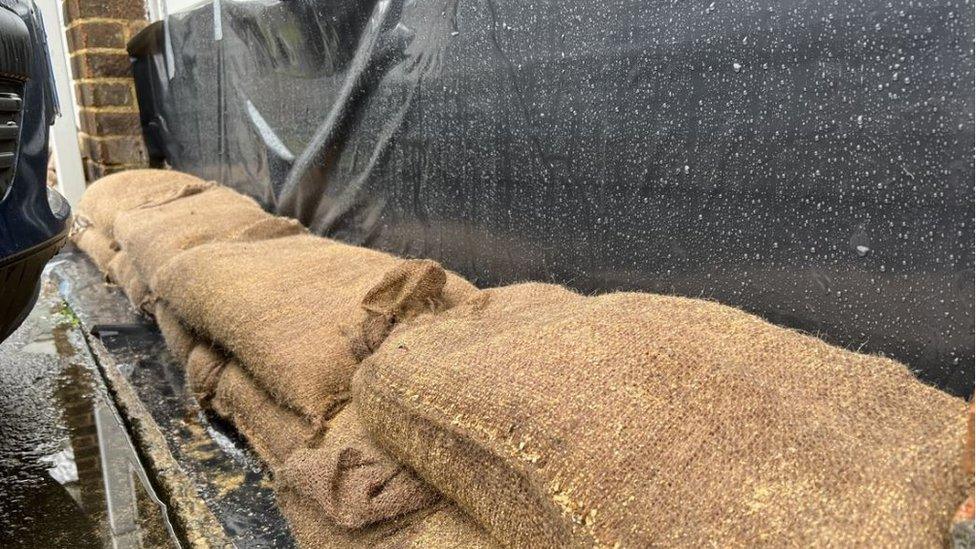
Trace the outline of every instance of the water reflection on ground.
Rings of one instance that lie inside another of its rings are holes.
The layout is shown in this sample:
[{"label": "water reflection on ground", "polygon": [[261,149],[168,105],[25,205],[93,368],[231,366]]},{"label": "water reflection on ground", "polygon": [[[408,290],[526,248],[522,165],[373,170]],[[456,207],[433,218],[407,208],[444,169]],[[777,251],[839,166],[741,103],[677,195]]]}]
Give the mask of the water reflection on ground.
[{"label": "water reflection on ground", "polygon": [[0,547],[170,547],[176,543],[163,508],[150,485],[115,410],[110,403],[72,312],[62,302],[55,287],[47,282],[33,312],[21,328],[0,346]]}]

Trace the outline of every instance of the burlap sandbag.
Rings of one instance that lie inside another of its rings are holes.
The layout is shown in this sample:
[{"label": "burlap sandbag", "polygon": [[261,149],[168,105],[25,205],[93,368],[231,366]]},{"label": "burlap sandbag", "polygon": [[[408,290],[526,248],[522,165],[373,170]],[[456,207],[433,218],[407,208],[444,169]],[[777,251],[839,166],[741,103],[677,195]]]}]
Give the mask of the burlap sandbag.
[{"label": "burlap sandbag", "polygon": [[364,528],[351,530],[338,526],[325,516],[314,501],[286,487],[280,487],[275,490],[278,505],[288,521],[292,534],[300,547],[311,548],[362,549],[487,549],[498,546],[486,533],[454,506],[446,502]]},{"label": "burlap sandbag", "polygon": [[218,349],[208,342],[200,342],[193,347],[186,360],[186,381],[189,389],[203,407],[208,407],[211,399],[216,391],[224,367],[229,361],[229,357]]},{"label": "burlap sandbag", "polygon": [[157,206],[132,210],[119,215],[116,219],[116,237],[122,248],[128,252],[134,265],[149,288],[153,290],[153,276],[160,267],[179,253],[204,243],[233,239],[254,225],[261,226],[260,237],[269,237],[263,229],[274,227],[292,234],[304,230],[296,222],[281,218],[275,218],[262,210],[254,200],[225,187],[214,187],[205,191]]},{"label": "burlap sandbag", "polygon": [[[203,403],[233,424],[255,451],[276,473],[276,495],[295,535],[302,547],[359,547],[476,548],[493,546],[490,538],[466,517],[451,506],[438,502],[439,496],[370,443],[353,409],[347,408],[329,423],[328,432],[323,436],[303,419],[272,401],[241,368],[205,343],[199,343],[191,350],[187,365],[188,380],[196,393],[205,395]],[[321,504],[323,495],[332,502],[327,508]],[[335,482],[331,488],[320,481]]]},{"label": "burlap sandbag", "polygon": [[91,184],[86,190],[78,204],[76,215],[84,225],[92,225],[110,240],[114,237],[114,226],[116,218],[120,213],[147,205],[164,203],[171,200],[197,193],[214,185],[192,175],[170,170],[146,169],[137,169],[112,174],[99,179]]},{"label": "burlap sandbag", "polygon": [[[189,326],[230,352],[272,397],[316,422],[330,415],[348,398],[350,378],[359,362],[392,325],[422,313],[446,307],[474,291],[470,284],[430,261],[403,261],[386,254],[307,235],[254,242],[220,243],[197,247],[178,256],[158,272],[154,289]],[[368,293],[368,309],[360,305]]]},{"label": "burlap sandbag", "polygon": [[962,471],[960,453],[967,422],[964,402],[918,382],[902,364],[882,358],[854,353],[769,323],[736,309],[701,300],[632,293],[583,297],[549,285],[527,284],[482,291],[479,296],[427,321],[398,327],[360,369],[353,387],[363,422],[379,442],[508,545],[524,547],[608,546],[874,546],[929,547],[944,544],[950,517],[970,481]]},{"label": "burlap sandbag", "polygon": [[198,340],[194,336],[178,317],[176,317],[163,301],[156,301],[154,308],[154,316],[167,347],[172,355],[180,364],[185,366],[192,349],[198,344]]},{"label": "burlap sandbag", "polygon": [[280,466],[294,450],[316,440],[316,429],[296,414],[275,403],[233,360],[210,342],[191,333],[163,302],[159,300],[155,307],[155,317],[170,353],[185,367],[187,387],[203,408],[212,410],[235,426],[249,442],[259,456],[271,466]]},{"label": "burlap sandbag", "polygon": [[109,263],[106,270],[106,275],[109,280],[118,285],[134,307],[147,314],[152,314],[154,306],[152,297],[147,286],[136,271],[126,251],[119,251]]},{"label": "burlap sandbag", "polygon": [[392,459],[374,444],[360,422],[355,407],[347,406],[329,422],[327,431],[315,448],[297,450],[288,460],[278,475],[281,484],[314,501],[328,518],[338,526],[354,530],[385,521],[434,505],[439,499],[439,494],[405,467]]},{"label": "burlap sandbag", "polygon": [[292,452],[313,442],[318,432],[316,428],[297,414],[275,403],[235,361],[231,360],[222,367],[210,405],[215,412],[232,423],[247,440],[260,458],[270,465],[273,469],[277,469]]},{"label": "burlap sandbag", "polygon": [[78,229],[71,234],[71,239],[81,251],[85,253],[102,273],[106,273],[109,264],[118,252],[117,247],[112,239],[93,226]]}]

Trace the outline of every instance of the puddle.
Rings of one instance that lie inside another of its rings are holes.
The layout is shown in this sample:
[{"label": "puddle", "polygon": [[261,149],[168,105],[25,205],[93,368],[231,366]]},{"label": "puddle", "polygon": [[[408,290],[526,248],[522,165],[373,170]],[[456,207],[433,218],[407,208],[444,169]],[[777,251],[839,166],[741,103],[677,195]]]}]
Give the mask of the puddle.
[{"label": "puddle", "polygon": [[34,311],[19,330],[0,346],[0,547],[172,547],[177,545],[164,508],[152,489],[117,414],[110,403],[74,317],[50,283],[46,283]]}]

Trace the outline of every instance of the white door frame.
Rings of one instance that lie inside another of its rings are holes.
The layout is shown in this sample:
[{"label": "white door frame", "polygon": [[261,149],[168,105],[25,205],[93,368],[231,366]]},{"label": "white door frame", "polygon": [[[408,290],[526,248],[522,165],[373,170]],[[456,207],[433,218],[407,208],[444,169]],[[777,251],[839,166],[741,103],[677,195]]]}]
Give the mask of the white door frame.
[{"label": "white door frame", "polygon": [[76,207],[86,186],[78,135],[76,106],[73,95],[73,83],[69,69],[67,51],[64,43],[65,37],[64,26],[61,20],[61,9],[58,0],[35,0],[35,4],[40,11],[43,19],[55,84],[57,100],[60,106],[60,115],[56,117],[50,133],[50,140],[54,153],[57,176],[57,188],[73,208]]}]

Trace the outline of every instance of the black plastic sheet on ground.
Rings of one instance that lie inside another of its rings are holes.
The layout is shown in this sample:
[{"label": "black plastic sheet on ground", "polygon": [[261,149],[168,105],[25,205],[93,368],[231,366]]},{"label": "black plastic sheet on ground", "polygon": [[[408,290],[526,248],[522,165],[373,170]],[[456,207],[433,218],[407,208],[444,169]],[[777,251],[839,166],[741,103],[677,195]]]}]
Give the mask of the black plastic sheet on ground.
[{"label": "black plastic sheet on ground", "polygon": [[585,292],[635,289],[717,299],[858,350],[883,353],[909,363],[922,379],[958,394],[972,394],[974,350],[974,193],[973,16],[971,3],[863,0],[855,3],[577,1],[290,1],[217,1],[151,26],[131,43],[144,126],[153,154],[174,167],[232,185],[327,236],[404,255],[434,258],[483,286],[530,279],[563,283]]}]

